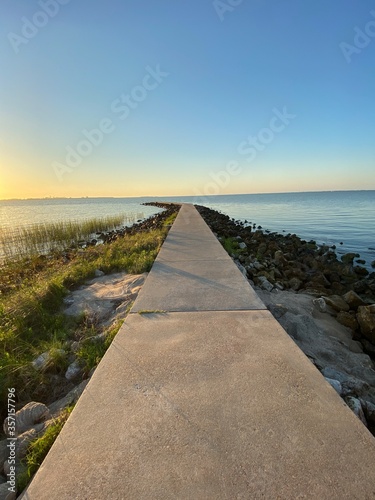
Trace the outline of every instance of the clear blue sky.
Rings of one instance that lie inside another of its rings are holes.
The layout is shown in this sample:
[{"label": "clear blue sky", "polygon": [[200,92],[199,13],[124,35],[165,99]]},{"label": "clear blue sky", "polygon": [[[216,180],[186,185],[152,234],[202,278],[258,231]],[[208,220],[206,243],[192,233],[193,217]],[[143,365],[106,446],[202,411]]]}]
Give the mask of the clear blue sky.
[{"label": "clear blue sky", "polygon": [[[203,193],[241,193],[349,189],[375,189],[375,5],[373,1],[343,0],[127,0],[2,0],[0,11],[1,100],[0,197],[184,195]],[[100,124],[106,132],[91,136],[92,145],[82,131],[97,129]],[[79,144],[84,154],[67,159],[69,147],[76,151]],[[356,27],[368,33],[356,38]]]}]

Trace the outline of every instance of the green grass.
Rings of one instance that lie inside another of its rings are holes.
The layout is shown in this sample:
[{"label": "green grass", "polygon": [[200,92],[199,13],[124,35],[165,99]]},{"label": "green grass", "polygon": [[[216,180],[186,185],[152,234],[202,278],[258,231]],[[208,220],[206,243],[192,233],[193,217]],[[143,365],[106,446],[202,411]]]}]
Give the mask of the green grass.
[{"label": "green grass", "polygon": [[96,367],[104,355],[120,328],[124,321],[119,321],[106,332],[105,341],[93,341],[90,337],[85,340],[76,354],[77,358],[81,363],[83,367],[85,374],[88,374],[92,368]]},{"label": "green grass", "polygon": [[165,220],[164,225],[167,226],[172,226],[178,214],[177,212],[173,214],[172,214]]},{"label": "green grass", "polygon": [[222,244],[225,249],[230,255],[234,254],[235,255],[239,254],[241,251],[239,247],[239,244],[237,239],[230,237],[226,238],[222,241]]},{"label": "green grass", "polygon": [[25,457],[22,463],[26,469],[17,476],[17,491],[21,493],[40,466],[56,439],[73,409],[74,405],[67,407],[51,426],[50,425],[42,437],[37,438],[30,443]]},{"label": "green grass", "polygon": [[[108,274],[114,272],[125,271],[136,274],[149,271],[163,241],[167,233],[167,229],[156,229],[134,235],[127,235],[107,244],[69,252],[68,258],[60,255],[44,259],[25,259],[5,264],[0,270],[0,396],[4,402],[8,387],[16,387],[19,401],[38,400],[44,402],[51,389],[51,374],[63,374],[67,367],[67,359],[59,355],[59,349],[66,349],[67,341],[76,340],[87,327],[83,318],[73,318],[65,316],[62,312],[63,299],[70,291],[94,276],[97,268]],[[79,356],[88,372],[104,354],[102,346],[93,346],[88,344],[83,346]],[[51,359],[45,371],[41,373],[32,367],[31,363],[41,352],[51,351]],[[103,333],[93,325],[90,335]],[[0,413],[0,418],[6,417]]]}]

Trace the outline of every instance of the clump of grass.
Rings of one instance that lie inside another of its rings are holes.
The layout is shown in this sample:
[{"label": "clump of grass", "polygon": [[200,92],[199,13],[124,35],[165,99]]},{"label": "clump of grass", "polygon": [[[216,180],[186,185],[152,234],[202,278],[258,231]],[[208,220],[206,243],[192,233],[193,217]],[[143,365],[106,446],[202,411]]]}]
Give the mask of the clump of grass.
[{"label": "clump of grass", "polygon": [[89,219],[82,221],[62,221],[46,223],[40,223],[22,227],[5,229],[0,230],[0,253],[7,259],[30,257],[45,253],[64,250],[72,245],[76,245],[81,241],[88,239],[94,234],[114,229],[122,225],[135,222],[136,218],[143,217],[143,214],[120,214],[120,215]]},{"label": "clump of grass", "polygon": [[124,321],[119,321],[109,329],[106,334],[104,341],[94,341],[89,338],[84,341],[76,354],[78,360],[80,360],[83,366],[85,373],[89,373],[92,368],[96,367],[102,358],[118,332],[120,328]]},{"label": "clump of grass", "polygon": [[172,214],[169,217],[168,216],[164,222],[164,225],[167,226],[172,226],[178,214],[177,212]]},{"label": "clump of grass", "polygon": [[49,426],[46,431],[41,437],[37,438],[30,443],[25,457],[22,462],[26,467],[24,471],[17,476],[17,491],[22,492],[38,469],[52,446],[72,411],[75,405],[71,405],[65,409],[52,425]]},{"label": "clump of grass", "polygon": [[240,250],[238,240],[232,237],[227,237],[229,238],[225,238],[222,242],[222,244],[226,251],[231,255],[235,255],[240,253]]}]

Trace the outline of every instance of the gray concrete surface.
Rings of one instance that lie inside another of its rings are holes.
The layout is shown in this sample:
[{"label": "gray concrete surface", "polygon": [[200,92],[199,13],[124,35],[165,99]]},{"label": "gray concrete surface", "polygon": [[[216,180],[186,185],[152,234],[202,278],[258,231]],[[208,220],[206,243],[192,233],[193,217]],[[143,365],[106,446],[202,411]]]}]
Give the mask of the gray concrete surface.
[{"label": "gray concrete surface", "polygon": [[[189,311],[185,308],[178,312],[143,314],[131,313],[97,369],[72,414],[24,496],[30,500],[111,499],[187,499],[191,500],[242,499],[375,499],[375,440],[266,309]],[[197,260],[188,261],[190,272],[198,276],[204,270],[202,254]],[[188,226],[198,220],[191,206],[181,209],[187,214],[183,223]],[[232,261],[225,260],[236,276],[237,270]],[[211,279],[216,285],[212,290],[221,287],[215,274]],[[181,286],[176,293],[183,297],[187,289]],[[158,270],[156,265],[146,281]],[[196,280],[197,294],[201,285]],[[187,302],[193,300],[189,292]]]},{"label": "gray concrete surface", "polygon": [[235,265],[232,260],[193,206],[184,205],[179,214],[153,266],[152,271],[141,290],[131,312],[148,311],[208,311],[266,309],[264,305]]}]

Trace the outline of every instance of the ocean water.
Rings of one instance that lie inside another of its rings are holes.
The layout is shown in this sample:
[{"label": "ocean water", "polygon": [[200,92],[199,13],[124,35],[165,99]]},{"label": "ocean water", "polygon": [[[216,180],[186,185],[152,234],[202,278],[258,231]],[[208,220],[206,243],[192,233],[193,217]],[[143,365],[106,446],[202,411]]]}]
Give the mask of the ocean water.
[{"label": "ocean water", "polygon": [[263,229],[283,233],[294,233],[307,240],[314,239],[320,244],[336,245],[336,251],[339,256],[349,251],[359,253],[362,259],[366,260],[366,268],[371,269],[370,263],[375,260],[375,191],[334,191],[327,192],[232,195],[220,195],[203,197],[127,198],[91,198],[69,199],[17,200],[0,201],[0,229],[56,220],[78,220],[122,213],[133,214],[138,218],[147,217],[159,211],[156,207],[141,206],[144,201],[166,201],[198,203],[222,212],[237,220],[247,221],[257,225],[261,225]]}]

